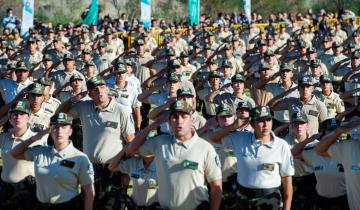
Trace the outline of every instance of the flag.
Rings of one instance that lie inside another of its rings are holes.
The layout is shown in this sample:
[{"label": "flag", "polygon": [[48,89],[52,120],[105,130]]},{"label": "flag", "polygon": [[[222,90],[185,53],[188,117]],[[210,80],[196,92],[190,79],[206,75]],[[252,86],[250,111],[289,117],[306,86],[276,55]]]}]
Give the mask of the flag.
[{"label": "flag", "polygon": [[89,10],[87,14],[82,23],[88,25],[94,24],[97,25],[98,17],[98,0],[92,0]]},{"label": "flag", "polygon": [[151,0],[141,0],[140,5],[141,3],[141,15],[140,22],[141,20],[144,24],[144,27],[147,28],[151,27]]},{"label": "flag", "polygon": [[250,24],[251,20],[251,0],[243,0],[244,8],[245,13],[247,18]]},{"label": "flag", "polygon": [[194,24],[199,25],[200,19],[200,0],[188,0],[188,11],[190,20],[190,24],[192,25]]},{"label": "flag", "polygon": [[34,17],[34,0],[23,0],[23,2],[22,9],[23,7],[22,14],[21,32],[22,37],[23,36],[27,36],[28,34],[29,28],[31,28],[33,27]]}]

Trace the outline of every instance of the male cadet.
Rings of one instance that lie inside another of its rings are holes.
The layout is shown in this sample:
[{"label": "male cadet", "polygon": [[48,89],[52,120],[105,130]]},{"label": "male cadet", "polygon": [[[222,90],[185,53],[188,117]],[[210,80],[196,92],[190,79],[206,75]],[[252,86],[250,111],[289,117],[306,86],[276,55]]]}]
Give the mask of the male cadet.
[{"label": "male cadet", "polygon": [[44,73],[51,67],[53,63],[52,58],[49,54],[45,54],[43,57],[42,61],[42,65],[38,68],[36,69],[32,72],[31,77],[36,80],[39,79],[44,76]]},{"label": "male cadet", "polygon": [[225,60],[229,61],[232,65],[232,72],[231,74],[232,76],[238,73],[240,73],[244,71],[242,67],[243,66],[243,62],[242,62],[241,58],[235,58],[233,55],[233,48],[231,44],[227,43],[223,48],[225,50],[224,54],[224,58],[223,58],[219,61],[219,65],[221,65]]},{"label": "male cadet", "polygon": [[[53,42],[54,48],[49,50],[47,53],[52,56],[52,61],[55,63],[61,62],[65,55],[71,53],[65,49],[63,43],[59,37],[56,37]],[[57,69],[59,69],[63,68],[63,65],[59,65]]]},{"label": "male cadet", "polygon": [[333,90],[332,81],[329,75],[321,75],[320,78],[321,91],[315,91],[314,94],[320,101],[324,102],[327,108],[329,118],[334,118],[340,113],[344,111],[345,111],[344,101],[340,98],[339,94],[334,92]]},{"label": "male cadet", "polygon": [[249,97],[244,94],[245,82],[245,77],[240,74],[235,74],[231,79],[231,86],[233,90],[233,93],[227,92],[222,92],[224,93],[219,92],[225,88],[220,88],[220,90],[216,92],[213,92],[209,98],[209,101],[215,103],[219,105],[224,103],[232,105],[234,110],[236,110],[239,103],[240,102],[246,102],[250,103],[252,107],[255,107],[255,103],[253,99]]},{"label": "male cadet", "polygon": [[93,55],[93,59],[99,72],[101,72],[106,69],[110,66],[112,59],[111,61],[110,57],[106,51],[106,43],[102,41],[98,44],[97,50]]},{"label": "male cadet", "polygon": [[[280,66],[280,71],[267,79],[263,80],[259,80],[256,86],[261,89],[265,86],[265,90],[271,93],[274,97],[279,95],[290,89],[295,88],[297,85],[293,82],[292,78],[294,77],[293,72],[294,68],[292,64],[284,63],[283,62]],[[274,111],[274,117],[273,122],[274,128],[275,128],[281,125],[289,122],[289,112],[286,110],[283,110],[279,111]],[[299,94],[296,90],[287,95],[286,98],[291,97],[299,97]],[[279,76],[280,74],[280,81],[275,83],[268,83],[273,80],[274,80],[274,78]]]},{"label": "male cadet", "polygon": [[58,99],[54,98],[51,94],[51,89],[53,85],[53,81],[49,78],[48,78],[43,77],[38,80],[38,83],[42,84],[44,87],[44,100],[42,104],[42,109],[44,109],[45,113],[49,115],[51,117],[54,115],[57,109],[60,105],[61,103]]},{"label": "male cadet", "polygon": [[200,100],[204,101],[205,105],[205,110],[203,110],[203,116],[207,119],[208,119],[215,116],[216,114],[216,109],[217,105],[216,104],[212,102],[211,94],[216,91],[219,91],[221,87],[221,73],[217,71],[211,71],[208,76],[209,84],[210,82],[210,87],[206,87],[198,92],[198,96]]},{"label": "male cadet", "polygon": [[189,56],[187,52],[181,52],[180,57],[181,61],[182,73],[182,78],[185,80],[192,81],[191,78],[195,71],[196,71],[196,67],[193,65],[189,63]]},{"label": "male cadet", "polygon": [[272,99],[268,104],[273,111],[277,111],[284,110],[288,109],[290,114],[296,111],[301,111],[305,113],[309,121],[309,136],[318,133],[319,129],[319,124],[328,118],[328,111],[325,104],[318,99],[313,95],[314,89],[314,84],[313,79],[310,75],[306,75],[298,80],[298,85],[297,89],[299,92],[300,98],[291,97],[287,98],[282,98],[289,94],[297,88],[293,88],[292,88],[277,96]]},{"label": "male cadet", "polygon": [[[50,79],[51,77],[54,82],[55,86],[55,89],[58,89],[62,87],[69,82],[72,75],[77,74],[81,75],[82,76],[84,81],[85,81],[85,79],[83,75],[75,69],[75,65],[74,56],[70,53],[64,55],[63,62],[65,68],[63,70],[59,70],[51,74],[50,75]],[[68,85],[67,87],[65,87],[60,91],[68,91],[71,89]],[[86,90],[86,88],[84,84],[83,86],[83,90]]]},{"label": "male cadet", "polygon": [[316,151],[320,156],[326,156],[339,161],[343,165],[344,169],[345,176],[348,202],[351,210],[360,210],[360,181],[359,183],[360,175],[360,155],[358,155],[360,150],[360,143],[359,136],[357,135],[352,136],[350,140],[344,141],[336,141],[340,138],[342,134],[351,132],[353,130],[358,128],[360,124],[360,120],[356,119],[342,125],[329,134],[323,137],[319,144],[317,144]]},{"label": "male cadet", "polygon": [[44,99],[44,87],[42,84],[38,83],[34,83],[29,86],[28,99],[31,109],[32,113],[30,117],[30,125],[33,130],[37,132],[43,131],[49,128],[50,126],[50,121],[51,115],[46,113],[42,106]]},{"label": "male cadet", "polygon": [[26,66],[24,62],[20,61],[18,62],[17,62],[15,71],[17,83],[18,87],[17,86],[17,91],[18,93],[22,91],[23,89],[27,87],[31,84],[33,83],[29,78],[29,70]]},{"label": "male cadet", "polygon": [[[209,209],[214,210],[219,209],[222,190],[221,171],[219,159],[212,145],[197,135],[192,126],[193,119],[192,115],[194,111],[193,107],[184,101],[176,101],[170,108],[171,112],[168,120],[173,134],[160,135],[145,141],[147,134],[158,127],[161,122],[156,122],[143,129],[130,144],[126,149],[126,154],[133,154],[138,151],[142,155],[154,155],[157,171],[159,189],[158,194],[160,206],[166,209],[172,209],[176,210],[187,209]],[[210,187],[209,191],[206,182]]]},{"label": "male cadet", "polygon": [[24,61],[25,65],[29,68],[31,68],[36,64],[40,62],[41,62],[43,56],[42,54],[37,48],[36,40],[32,38],[29,38],[27,42],[28,45],[26,50],[22,53],[22,57],[21,60]]},{"label": "male cadet", "polygon": [[151,76],[151,74],[155,73],[155,70],[152,70],[151,67],[144,66],[144,64],[145,64],[153,59],[153,57],[147,53],[145,53],[145,48],[144,43],[142,39],[138,39],[135,43],[136,55],[129,57],[129,58],[132,62],[134,73],[135,76],[140,80],[141,84]]},{"label": "male cadet", "polygon": [[[27,161],[14,159],[10,154],[11,150],[20,143],[37,134],[37,133],[31,130],[29,123],[31,112],[29,103],[25,100],[20,100],[9,110],[9,121],[13,128],[7,132],[0,134],[0,147],[2,155],[3,166],[1,174],[0,187],[0,208],[3,210],[14,210],[12,209],[30,210],[34,209],[36,205],[34,171],[34,163]],[[30,145],[33,146],[45,143],[44,137],[42,140]]]},{"label": "male cadet", "polygon": [[[103,78],[99,76],[95,76],[86,83],[89,93],[92,100],[80,101],[83,95],[78,95],[65,102],[59,107],[58,112],[66,111],[75,119],[80,118],[82,124],[83,134],[83,150],[85,154],[87,154],[90,160],[94,164],[95,174],[95,187],[99,195],[107,189],[110,182],[109,172],[106,166],[114,156],[120,152],[125,144],[131,141],[134,137],[134,129],[130,113],[126,112],[122,106],[113,99],[108,96],[108,88]],[[72,103],[76,103],[72,107]],[[106,202],[106,198],[102,201]]]}]

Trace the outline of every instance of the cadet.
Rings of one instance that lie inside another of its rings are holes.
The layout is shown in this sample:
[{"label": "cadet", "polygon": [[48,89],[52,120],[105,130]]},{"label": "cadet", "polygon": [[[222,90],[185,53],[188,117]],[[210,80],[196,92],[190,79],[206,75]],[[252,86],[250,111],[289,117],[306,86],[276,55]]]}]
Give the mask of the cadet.
[{"label": "cadet", "polygon": [[[137,150],[142,155],[154,155],[156,164],[159,189],[158,193],[160,206],[164,208],[177,210],[178,209],[219,209],[221,197],[221,172],[219,159],[213,147],[206,141],[198,136],[192,127],[192,123],[193,119],[192,114],[194,111],[193,107],[186,102],[182,101],[177,101],[171,107],[169,122],[173,135],[161,135],[145,141],[146,135],[152,130],[157,128],[161,122],[156,122],[143,129],[130,144],[126,149],[127,154],[134,154]],[[207,188],[206,182],[210,185],[210,189]],[[178,183],[181,179],[181,184]]]},{"label": "cadet", "polygon": [[[316,190],[317,196],[315,197],[316,201],[314,203],[315,209],[349,209],[348,204],[346,193],[346,187],[345,182],[344,169],[343,165],[336,160],[318,155],[315,151],[314,146],[316,146],[317,142],[316,138],[310,137],[295,146],[292,151],[295,158],[300,159],[313,168],[316,178]],[[325,135],[329,133],[335,129],[340,125],[340,121],[333,118],[324,121],[321,125],[321,132],[324,132]],[[304,148],[304,146],[311,144],[313,146]],[[305,195],[310,199],[309,196]]]},{"label": "cadet", "polygon": [[316,146],[316,151],[319,155],[329,157],[333,159],[337,160],[343,165],[346,183],[347,194],[349,206],[351,210],[358,210],[360,207],[360,181],[359,183],[360,175],[360,164],[360,156],[358,155],[360,146],[359,136],[353,136],[350,140],[344,141],[336,142],[343,133],[347,133],[356,128],[360,127],[360,120],[356,119],[337,127],[334,131],[323,137],[319,144]]},{"label": "cadet", "polygon": [[60,106],[61,102],[57,99],[51,96],[51,89],[53,85],[53,81],[49,78],[42,77],[37,81],[44,86],[44,100],[42,104],[42,108],[44,109],[45,113],[49,115],[50,117],[54,115],[58,107]]},{"label": "cadet", "polygon": [[[313,168],[300,159],[295,159],[294,162],[295,173],[293,179],[294,190],[293,201],[293,209],[311,209],[313,206],[315,201],[314,198],[316,194],[315,191],[315,187],[316,181]],[[293,112],[290,119],[292,128],[291,131],[285,138],[291,149],[292,149],[297,145],[304,141],[310,137],[308,133],[308,120],[306,114],[301,112]],[[305,150],[309,148],[313,148],[315,143],[319,141],[315,141],[304,146]]]},{"label": "cadet", "polygon": [[29,86],[28,102],[29,101],[32,112],[32,113],[30,117],[30,124],[32,129],[37,132],[45,130],[49,128],[50,126],[50,118],[51,116],[45,112],[45,111],[42,107],[42,105],[44,101],[44,86],[38,83],[34,83]]},{"label": "cadet", "polygon": [[328,118],[328,112],[325,104],[318,99],[313,95],[314,88],[314,84],[313,79],[310,75],[306,75],[298,80],[298,86],[297,88],[299,92],[300,98],[291,97],[282,99],[282,98],[296,89],[296,88],[292,88],[281,94],[275,97],[267,104],[271,107],[273,111],[284,110],[288,109],[290,113],[296,111],[300,111],[305,112],[309,121],[309,134],[312,135],[318,133],[319,128],[319,124]]},{"label": "cadet", "polygon": [[[54,142],[54,146],[44,146],[28,147],[32,144],[37,141],[45,132],[39,134],[28,139],[15,147],[10,153],[14,158],[31,161],[34,161],[35,167],[36,189],[36,195],[39,202],[37,209],[55,209],[59,210],[80,209],[89,210],[93,208],[94,190],[93,184],[94,182],[94,173],[92,165],[86,155],[75,148],[69,138],[72,132],[71,126],[72,120],[64,113],[55,114],[51,119],[51,136]],[[81,186],[83,195],[83,200],[78,187]]]},{"label": "cadet", "polygon": [[332,81],[329,75],[321,75],[320,79],[321,91],[322,92],[315,91],[314,94],[320,101],[324,102],[327,108],[329,118],[334,118],[338,114],[346,110],[343,101],[338,94],[333,91]]},{"label": "cadet", "polygon": [[[24,100],[16,102],[9,112],[9,120],[13,128],[7,132],[0,134],[0,145],[2,156],[3,166],[1,174],[0,189],[0,208],[4,210],[20,209],[23,210],[27,209],[31,210],[35,208],[36,202],[35,192],[34,165],[32,162],[21,160],[16,160],[10,155],[10,151],[16,146],[31,137],[36,135],[37,133],[33,132],[28,124],[30,119],[31,110],[28,101]],[[45,138],[31,145],[33,146],[45,143]]]},{"label": "cadet", "polygon": [[[216,107],[217,105],[213,103],[211,98],[210,97],[212,93],[219,90],[221,87],[220,81],[221,77],[221,73],[217,71],[210,71],[208,78],[210,85],[209,87],[206,87],[198,92],[198,96],[200,100],[204,101],[205,105],[205,109],[203,111],[203,117],[204,115],[205,119],[208,119],[215,116],[216,114]],[[217,95],[218,92],[216,92]]]},{"label": "cadet", "polygon": [[141,120],[142,120],[140,111],[141,105],[137,98],[139,94],[137,88],[131,83],[127,81],[126,82],[127,75],[127,71],[126,66],[122,65],[120,65],[115,69],[116,77],[116,84],[112,87],[110,88],[115,88],[119,95],[119,96],[116,101],[123,105],[127,112],[131,113],[135,128],[136,131],[139,131],[141,127]]},{"label": "cadet", "polygon": [[15,72],[16,76],[16,80],[18,87],[17,86],[17,91],[18,93],[22,91],[23,89],[27,87],[31,84],[33,83],[29,78],[29,70],[26,66],[24,62],[20,61],[18,63],[17,61]]},{"label": "cadet", "polygon": [[[245,77],[240,74],[235,74],[231,79],[231,86],[233,90],[233,93],[227,92],[221,93],[223,94],[218,94],[214,97],[213,98],[213,102],[219,105],[220,104],[225,103],[233,105],[233,110],[237,109],[238,103],[241,102],[246,102],[250,103],[252,107],[255,107],[255,103],[253,99],[249,97],[244,94],[245,82]],[[209,97],[211,102],[211,97],[213,94]],[[223,91],[224,88],[219,89]]]},{"label": "cadet", "polygon": [[[103,78],[99,76],[95,76],[86,83],[89,94],[92,100],[80,101],[84,95],[81,94],[73,97],[69,100],[65,102],[59,107],[58,111],[69,111],[69,113],[74,119],[78,118],[81,120],[83,131],[83,152],[88,155],[90,161],[94,164],[96,180],[95,184],[96,190],[99,195],[107,189],[110,182],[109,172],[106,167],[112,158],[121,151],[124,145],[132,140],[134,136],[134,128],[131,119],[131,114],[127,112],[120,104],[108,96],[108,89]],[[107,202],[105,196],[103,201]],[[114,176],[110,178],[116,179],[116,177]],[[75,104],[71,106],[74,102]]]},{"label": "cadet", "polygon": [[237,160],[237,171],[238,191],[236,192],[239,196],[238,205],[238,209],[282,209],[282,205],[280,189],[281,184],[283,187],[284,196],[283,201],[285,210],[291,210],[292,190],[292,178],[294,171],[292,157],[290,149],[287,143],[273,134],[271,130],[272,126],[272,116],[269,107],[262,106],[251,109],[251,124],[254,129],[254,133],[246,132],[232,132],[222,140],[225,147],[233,150]]},{"label": "cadet", "polygon": [[108,168],[114,172],[119,171],[130,176],[133,186],[132,198],[137,207],[137,208],[148,209],[153,209],[152,206],[158,204],[158,182],[156,174],[156,168],[153,156],[134,157],[127,159],[122,159],[126,150],[122,150],[119,154],[114,157],[111,161]]}]

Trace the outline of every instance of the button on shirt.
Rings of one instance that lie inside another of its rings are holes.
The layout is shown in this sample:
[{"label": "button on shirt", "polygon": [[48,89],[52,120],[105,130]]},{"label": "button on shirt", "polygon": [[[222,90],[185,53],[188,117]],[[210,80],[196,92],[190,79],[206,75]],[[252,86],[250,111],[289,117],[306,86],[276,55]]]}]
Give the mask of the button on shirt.
[{"label": "button on shirt", "polygon": [[78,150],[71,143],[64,149],[58,152],[54,147],[46,146],[38,146],[26,149],[25,156],[26,160],[34,161],[35,166],[36,188],[36,194],[39,201],[45,203],[57,204],[66,202],[77,196],[79,193],[79,185],[82,186],[92,184],[94,181],[94,172],[93,167],[88,158],[85,154]]},{"label": "button on shirt", "polygon": [[281,184],[281,177],[294,175],[294,169],[292,155],[288,144],[283,139],[279,138],[272,134],[273,138],[271,141],[264,144],[259,140],[257,140],[254,134],[247,132],[234,132],[223,138],[223,143],[225,147],[233,150],[237,158],[237,171],[238,173],[237,180],[239,184],[245,187],[255,189],[262,189],[279,187]]},{"label": "button on shirt", "polygon": [[155,202],[158,202],[158,197],[157,192],[158,186],[156,172],[155,162],[153,160],[146,170],[144,167],[143,159],[138,157],[134,157],[126,160],[121,161],[119,165],[119,169],[120,171],[129,175],[133,182],[133,192],[132,197],[137,206],[149,206]]}]

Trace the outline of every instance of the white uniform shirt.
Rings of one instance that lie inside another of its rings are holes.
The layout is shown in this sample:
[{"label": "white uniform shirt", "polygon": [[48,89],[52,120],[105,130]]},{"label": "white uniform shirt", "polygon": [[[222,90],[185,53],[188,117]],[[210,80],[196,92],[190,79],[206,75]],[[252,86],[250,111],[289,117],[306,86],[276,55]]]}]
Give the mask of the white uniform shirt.
[{"label": "white uniform shirt", "polygon": [[293,176],[294,174],[293,158],[288,144],[283,139],[279,138],[272,134],[273,138],[270,142],[263,144],[259,139],[258,141],[253,133],[245,132],[234,132],[223,138],[223,143],[225,147],[233,150],[237,158],[237,170],[238,174],[237,179],[238,183],[244,187],[255,189],[275,188],[281,186],[281,177],[288,176]]}]

